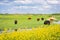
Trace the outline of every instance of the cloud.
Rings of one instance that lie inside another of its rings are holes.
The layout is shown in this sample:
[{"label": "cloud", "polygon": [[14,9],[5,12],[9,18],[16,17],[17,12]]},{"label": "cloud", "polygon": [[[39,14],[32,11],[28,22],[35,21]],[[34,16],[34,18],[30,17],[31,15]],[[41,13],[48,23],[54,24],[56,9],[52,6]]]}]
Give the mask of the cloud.
[{"label": "cloud", "polygon": [[16,3],[20,3],[25,4],[32,3],[32,0],[17,0],[13,1]]},{"label": "cloud", "polygon": [[7,0],[3,0],[5,1],[1,1],[0,4],[1,5],[12,5],[10,4],[14,3]]},{"label": "cloud", "polygon": [[42,7],[45,9],[49,9],[53,8],[49,5],[46,5]]},{"label": "cloud", "polygon": [[0,5],[11,5],[11,3],[8,3],[0,2]]},{"label": "cloud", "polygon": [[60,1],[58,0],[48,0],[46,1],[50,4],[60,4]]},{"label": "cloud", "polygon": [[10,12],[15,13],[16,13],[20,12],[18,13],[23,12],[32,12],[36,11],[34,12],[43,11],[50,10],[52,7],[50,5],[46,5],[38,6],[23,6],[19,5],[21,6],[13,6],[12,9],[10,5],[10,8],[6,9],[8,10],[1,11],[4,12],[12,13]]},{"label": "cloud", "polygon": [[15,0],[11,1],[7,0],[3,0],[5,1],[0,2],[0,4],[3,3],[8,3],[6,4],[10,3],[14,4],[12,3],[19,4],[40,4],[44,5],[51,4],[60,4],[60,1],[58,0]]},{"label": "cloud", "polygon": [[33,0],[33,3],[38,3],[43,4],[47,2],[44,0]]},{"label": "cloud", "polygon": [[[14,1],[4,0],[4,1],[0,2],[0,5],[2,9],[1,10],[2,12],[8,12],[8,13],[11,13],[12,12],[12,13],[18,13],[18,12],[22,12],[23,13],[23,12],[33,12],[34,14],[35,12],[37,13],[37,12],[45,12],[46,11],[46,12],[49,12],[50,11],[54,12],[54,11],[56,11],[55,9],[60,9],[58,7],[57,4],[60,4],[60,1],[57,0],[14,0]],[[54,4],[52,5],[52,4]],[[2,5],[2,6],[1,5]],[[6,9],[6,10],[5,10]],[[58,11],[58,10],[57,11]]]},{"label": "cloud", "polygon": [[37,6],[14,6],[8,10],[14,10],[12,9],[16,10],[20,9],[18,10],[24,9],[28,9],[26,10],[33,9],[37,9],[39,7]]},{"label": "cloud", "polygon": [[46,0],[16,0],[13,2],[20,4],[20,3],[25,4],[47,4]]}]

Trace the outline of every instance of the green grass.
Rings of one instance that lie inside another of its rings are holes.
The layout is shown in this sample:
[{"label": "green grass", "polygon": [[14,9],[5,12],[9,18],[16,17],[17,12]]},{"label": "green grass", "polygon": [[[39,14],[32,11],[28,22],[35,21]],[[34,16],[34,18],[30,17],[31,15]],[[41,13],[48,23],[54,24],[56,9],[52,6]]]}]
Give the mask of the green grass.
[{"label": "green grass", "polygon": [[[16,28],[28,28],[37,27],[43,25],[43,22],[45,21],[39,20],[41,21],[37,21],[37,18],[42,18],[42,16],[45,20],[49,18],[49,16],[52,16],[50,15],[35,15],[29,14],[31,15],[25,14],[27,15],[19,14],[21,15],[15,14],[6,14],[8,15],[3,14],[5,15],[0,15],[0,29],[7,28],[13,28],[11,29]],[[17,20],[19,22],[16,24],[14,24],[14,20]],[[59,18],[60,16],[58,18],[58,15],[52,15],[54,16],[58,19],[60,20]],[[29,17],[33,18],[30,20],[28,20]]]}]

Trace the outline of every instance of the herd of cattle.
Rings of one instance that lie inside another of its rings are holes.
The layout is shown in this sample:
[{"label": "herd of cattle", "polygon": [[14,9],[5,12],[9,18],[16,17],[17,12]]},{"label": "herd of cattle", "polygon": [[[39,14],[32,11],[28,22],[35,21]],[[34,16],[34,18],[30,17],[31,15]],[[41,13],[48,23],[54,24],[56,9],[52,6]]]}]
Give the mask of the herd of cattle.
[{"label": "herd of cattle", "polygon": [[[43,18],[37,18],[37,21],[41,21],[40,20],[44,21],[44,25],[49,25],[55,20],[57,19],[55,17],[51,17],[47,19],[47,20]],[[18,24],[18,20],[16,20],[15,19],[14,24]],[[0,29],[0,33],[2,33],[3,29]],[[31,20],[33,18],[28,18],[28,20]],[[17,29],[13,29],[16,31],[17,31]],[[8,30],[9,30],[9,29],[8,28]]]},{"label": "herd of cattle", "polygon": [[[44,18],[41,18],[42,21],[44,20],[44,26],[45,25],[50,25],[50,23],[54,21],[55,20],[56,20],[53,16],[51,17],[46,20],[45,21]],[[19,22],[16,20],[15,19],[14,24],[17,24]],[[41,19],[39,18],[37,18],[37,22],[38,21]],[[28,20],[31,20],[33,18],[28,18]]]}]

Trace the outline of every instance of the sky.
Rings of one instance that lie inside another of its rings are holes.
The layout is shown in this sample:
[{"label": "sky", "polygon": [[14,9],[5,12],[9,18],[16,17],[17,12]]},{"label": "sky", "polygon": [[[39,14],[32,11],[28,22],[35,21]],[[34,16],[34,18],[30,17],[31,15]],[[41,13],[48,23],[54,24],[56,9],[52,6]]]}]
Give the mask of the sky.
[{"label": "sky", "polygon": [[18,13],[22,14],[20,13],[26,13],[24,14],[29,13],[35,14],[39,13],[37,14],[44,13],[60,13],[60,0],[0,0],[0,13],[8,13],[13,14]]}]

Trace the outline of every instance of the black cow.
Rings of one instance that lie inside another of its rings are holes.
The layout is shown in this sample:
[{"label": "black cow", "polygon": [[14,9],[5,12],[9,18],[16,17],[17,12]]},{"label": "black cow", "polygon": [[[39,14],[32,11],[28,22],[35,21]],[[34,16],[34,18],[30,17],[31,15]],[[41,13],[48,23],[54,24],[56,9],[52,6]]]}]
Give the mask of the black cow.
[{"label": "black cow", "polygon": [[45,20],[44,23],[46,25],[50,25],[50,21],[49,20]]},{"label": "black cow", "polygon": [[37,18],[37,21],[41,20],[39,19],[41,18]]},{"label": "black cow", "polygon": [[44,20],[44,18],[41,18],[41,20]]},{"label": "black cow", "polygon": [[31,18],[28,18],[29,21]]},{"label": "black cow", "polygon": [[14,23],[17,24],[17,20],[15,20]]}]

